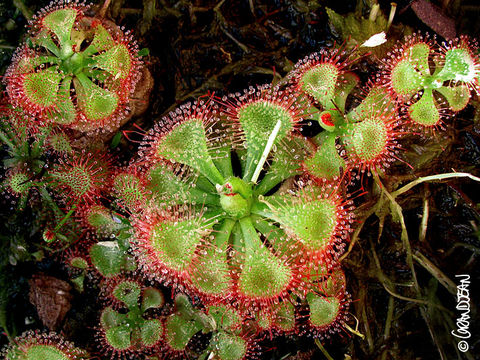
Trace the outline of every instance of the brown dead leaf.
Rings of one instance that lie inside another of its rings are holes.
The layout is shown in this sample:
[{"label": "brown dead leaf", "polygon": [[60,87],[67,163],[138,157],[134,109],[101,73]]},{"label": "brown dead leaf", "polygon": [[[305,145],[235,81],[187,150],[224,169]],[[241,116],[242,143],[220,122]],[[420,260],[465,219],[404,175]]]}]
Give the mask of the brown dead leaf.
[{"label": "brown dead leaf", "polygon": [[426,0],[416,0],[410,5],[418,17],[422,21],[439,35],[448,40],[452,39],[456,37],[455,21],[444,14],[441,9],[430,2]]},{"label": "brown dead leaf", "polygon": [[71,307],[71,300],[74,298],[70,292],[72,288],[67,282],[48,275],[40,274],[35,274],[29,281],[30,288],[29,295],[29,300],[35,307],[39,317],[43,324],[51,330],[53,331],[58,329]]}]

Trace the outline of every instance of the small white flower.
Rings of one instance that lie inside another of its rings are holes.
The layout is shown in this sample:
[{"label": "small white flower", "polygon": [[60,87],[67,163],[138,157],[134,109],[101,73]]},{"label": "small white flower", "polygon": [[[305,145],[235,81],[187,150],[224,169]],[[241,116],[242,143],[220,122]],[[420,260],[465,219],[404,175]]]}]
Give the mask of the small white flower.
[{"label": "small white flower", "polygon": [[375,34],[372,36],[361,45],[360,47],[375,47],[380,45],[386,42],[387,41],[385,32],[383,30],[382,32]]}]

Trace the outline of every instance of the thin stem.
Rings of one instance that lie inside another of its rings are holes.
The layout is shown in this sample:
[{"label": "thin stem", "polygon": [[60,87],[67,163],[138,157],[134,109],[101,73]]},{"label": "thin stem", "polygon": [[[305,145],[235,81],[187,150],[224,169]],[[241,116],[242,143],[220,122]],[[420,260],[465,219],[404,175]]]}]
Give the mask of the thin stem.
[{"label": "thin stem", "polygon": [[268,240],[268,238],[273,237],[274,239],[278,239],[282,238],[285,234],[283,230],[265,220],[260,216],[256,215],[252,216],[254,226],[257,230],[263,234]]},{"label": "thin stem", "polygon": [[31,155],[35,158],[39,157],[42,152],[41,148],[43,147],[46,141],[52,130],[52,129],[51,125],[47,127],[42,127],[40,131],[40,136],[38,136],[38,140],[33,144],[31,152]]},{"label": "thin stem", "polygon": [[379,11],[380,9],[380,5],[378,4],[374,4],[371,9],[369,16],[369,21],[375,22]]},{"label": "thin stem", "polygon": [[352,315],[355,319],[356,320],[356,324],[355,329],[352,328],[347,324],[345,322],[344,327],[348,330],[353,334],[359,336],[362,340],[366,337],[363,334],[358,331],[359,320],[352,314]]},{"label": "thin stem", "polygon": [[32,18],[33,14],[31,10],[26,6],[22,0],[13,0],[13,3],[16,8],[20,10],[23,16],[28,20],[29,20]]},{"label": "thin stem", "polygon": [[458,172],[451,173],[447,173],[428,176],[419,178],[413,181],[399,189],[393,192],[392,192],[391,196],[394,198],[406,192],[415,186],[419,184],[427,181],[442,180],[452,178],[467,177],[475,181],[480,182],[480,178],[468,173]]},{"label": "thin stem", "polygon": [[318,338],[316,338],[315,341],[315,343],[320,350],[327,359],[328,360],[334,360],[329,354],[323,346]]},{"label": "thin stem", "polygon": [[395,14],[397,6],[398,5],[394,2],[392,2],[389,16],[386,29],[388,31],[393,21]]},{"label": "thin stem", "polygon": [[457,291],[456,284],[449,278],[436,266],[428,259],[424,255],[418,251],[413,254],[413,258],[433,276],[439,281],[439,283],[443,285],[451,294],[456,295]]},{"label": "thin stem", "polygon": [[270,152],[275,140],[276,136],[277,136],[281,126],[282,125],[281,120],[278,120],[274,128],[267,141],[267,143],[264,150],[262,155],[258,163],[253,175],[251,179],[251,182],[256,183],[261,172],[263,168],[265,162]]},{"label": "thin stem", "polygon": [[366,339],[368,344],[368,346],[370,353],[372,353],[374,348],[374,342],[372,336],[371,330],[369,324],[370,322],[367,315],[367,310],[366,312],[367,305],[365,301],[366,295],[366,286],[361,283],[360,288],[359,297],[359,301],[360,301],[357,306],[361,309],[361,313],[362,321],[366,335]]},{"label": "thin stem", "polygon": [[[223,176],[228,177],[234,176],[232,166],[230,149],[228,149],[223,156],[221,154],[221,158],[213,159],[215,165],[220,172]],[[222,154],[222,148],[219,153]]]},{"label": "thin stem", "polygon": [[[358,239],[360,233],[365,223],[366,222],[362,221],[355,230],[351,238],[348,249],[339,259],[339,262],[341,262],[349,255]],[[375,206],[375,210],[371,209],[370,213],[364,218],[367,218],[372,214],[375,212],[376,208]]]},{"label": "thin stem", "polygon": [[111,0],[105,0],[103,5],[102,6],[102,7],[98,13],[98,14],[100,18],[104,18],[106,14],[108,8],[111,2]]},{"label": "thin stem", "polygon": [[429,200],[427,195],[425,193],[424,198],[424,202],[422,218],[419,231],[419,240],[420,242],[424,242],[426,238],[427,228],[428,228],[429,208]]},{"label": "thin stem", "polygon": [[276,174],[268,173],[267,173],[258,186],[255,187],[254,193],[257,195],[262,195],[266,193],[274,187],[284,180]]},{"label": "thin stem", "polygon": [[79,202],[77,201],[68,212],[57,225],[54,229],[53,232],[55,233],[60,230],[60,229],[66,222],[71,216],[75,211],[77,207]]},{"label": "thin stem", "polygon": [[42,61],[37,62],[37,66],[41,64],[42,63],[48,62],[52,62],[58,64],[60,63],[61,53],[61,51],[53,41],[46,31],[43,37],[37,41],[39,41],[39,43],[38,44],[48,50],[53,54],[55,55],[55,57],[49,56],[37,57],[36,60],[40,59],[41,58],[51,59],[52,60]]},{"label": "thin stem", "polygon": [[401,300],[419,304],[426,305],[438,308],[438,309],[452,315],[452,312],[446,308],[440,305],[421,299],[417,299],[408,297],[398,294],[391,289],[394,287],[391,280],[383,273],[378,256],[373,245],[372,241],[370,241],[371,248],[374,261],[378,271],[376,275],[386,291],[392,296]]},{"label": "thin stem", "polygon": [[[390,334],[392,320],[393,316],[394,304],[394,297],[390,295],[388,306],[387,317],[385,323],[385,327],[384,335],[383,337],[385,342],[388,338],[389,338]],[[388,350],[384,350],[381,356],[381,360],[386,360],[388,352]]]},{"label": "thin stem", "polygon": [[27,192],[23,194],[20,196],[20,200],[17,206],[18,209],[23,210],[26,208],[28,197],[28,192],[30,190],[27,190]]},{"label": "thin stem", "polygon": [[220,185],[224,184],[225,180],[223,176],[215,166],[213,162],[213,160],[209,159],[209,161],[200,163],[199,169],[198,169],[213,185],[220,184]]},{"label": "thin stem", "polygon": [[373,171],[373,176],[376,182],[382,191],[390,201],[393,209],[396,213],[399,221],[402,227],[401,238],[403,242],[407,257],[406,256],[407,263],[410,268],[417,293],[419,292],[419,286],[416,275],[415,269],[413,264],[413,260],[412,253],[405,221],[402,210],[401,206],[397,203],[394,197],[387,191],[385,187],[382,183],[377,173]]},{"label": "thin stem", "polygon": [[456,248],[462,247],[473,252],[475,254],[473,255],[480,254],[480,248],[473,246],[474,245],[459,242],[455,242],[451,247],[446,253],[446,255],[447,257],[451,255]]},{"label": "thin stem", "polygon": [[268,201],[262,196],[259,196],[258,201],[254,201],[251,208],[251,213],[257,215],[261,216],[265,218],[273,219],[273,215],[271,210],[270,209]]},{"label": "thin stem", "polygon": [[39,190],[42,197],[50,206],[57,216],[64,216],[63,212],[62,212],[58,206],[53,200],[47,190],[43,187],[39,187]]}]

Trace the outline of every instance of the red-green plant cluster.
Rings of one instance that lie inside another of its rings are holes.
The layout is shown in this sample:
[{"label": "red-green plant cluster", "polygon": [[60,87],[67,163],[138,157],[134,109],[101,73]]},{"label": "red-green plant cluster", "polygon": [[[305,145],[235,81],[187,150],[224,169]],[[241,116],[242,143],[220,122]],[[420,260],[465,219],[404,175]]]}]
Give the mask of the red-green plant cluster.
[{"label": "red-green plant cluster", "polygon": [[[121,30],[99,18],[86,16],[87,7],[76,2],[56,3],[41,12],[32,23],[28,41],[18,49],[5,78],[9,98],[3,101],[0,140],[8,147],[9,157],[2,162],[7,170],[3,185],[22,209],[29,203],[39,205],[44,238],[52,249],[69,248],[63,262],[77,290],[83,292],[86,281],[100,288],[104,303],[97,328],[98,352],[109,358],[194,357],[238,360],[259,355],[258,338],[294,333],[324,338],[347,326],[349,298],[345,276],[339,262],[354,225],[354,206],[348,185],[370,172],[381,176],[400,155],[402,134],[411,132],[411,121],[426,127],[437,126],[443,113],[460,110],[467,105],[471,91],[478,91],[480,67],[473,43],[464,37],[441,46],[418,35],[408,38],[383,61],[381,73],[370,81],[361,100],[350,95],[361,81],[354,71],[357,50],[322,50],[299,61],[285,79],[276,85],[260,85],[221,98],[207,97],[182,105],[159,121],[145,136],[137,154],[127,167],[115,166],[115,159],[104,150],[90,146],[79,150],[72,137],[71,129],[88,131],[114,127],[125,114],[140,64],[134,41]],[[44,355],[53,359],[82,358],[82,353],[65,344],[58,345],[56,337],[27,334],[6,350],[7,359],[37,359]],[[317,136],[307,137],[302,130],[317,121],[322,130]],[[173,304],[166,304],[165,287],[171,287]],[[203,335],[204,344],[197,348],[192,344]]]},{"label": "red-green plant cluster", "polygon": [[53,3],[35,16],[30,25],[30,30],[26,42],[18,48],[5,75],[5,82],[8,94],[13,105],[21,108],[27,113],[35,116],[35,120],[41,124],[53,123],[61,126],[86,131],[115,128],[128,112],[129,100],[139,76],[140,61],[137,57],[138,48],[131,36],[112,23],[99,18],[85,15],[89,7],[77,1]]},{"label": "red-green plant cluster", "polygon": [[383,64],[383,70],[380,74],[380,80],[382,84],[400,104],[405,117],[419,126],[426,127],[438,127],[447,115],[464,109],[470,99],[472,91],[478,94],[480,65],[476,54],[478,46],[476,42],[469,39],[465,36],[438,45],[434,40],[417,35],[413,35],[393,49],[392,54]]},{"label": "red-green plant cluster", "polygon": [[123,277],[118,277],[106,281],[104,285],[103,296],[110,304],[103,309],[100,316],[100,324],[98,334],[99,341],[102,345],[102,351],[108,356],[114,358],[131,357],[133,356],[137,358],[142,355],[156,353],[161,349],[163,332],[163,322],[154,314],[149,313],[149,309],[161,308],[166,303],[160,290],[152,287],[145,287],[133,278]]},{"label": "red-green plant cluster", "polygon": [[6,360],[38,360],[42,359],[55,360],[85,360],[90,359],[90,355],[86,352],[76,347],[71,343],[67,341],[62,337],[53,332],[47,333],[28,331],[15,339],[15,341],[2,351],[2,357]]}]

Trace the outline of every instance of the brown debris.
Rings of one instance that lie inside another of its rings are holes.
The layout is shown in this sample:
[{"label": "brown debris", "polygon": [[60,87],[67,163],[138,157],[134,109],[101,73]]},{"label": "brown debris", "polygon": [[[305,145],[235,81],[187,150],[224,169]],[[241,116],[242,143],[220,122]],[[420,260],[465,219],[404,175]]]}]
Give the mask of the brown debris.
[{"label": "brown debris", "polygon": [[142,115],[148,109],[149,103],[150,94],[153,88],[154,80],[149,70],[144,66],[140,70],[140,76],[139,80],[136,85],[135,90],[131,97],[129,105],[130,110],[130,114],[126,118],[121,124],[121,127],[132,118]]},{"label": "brown debris", "polygon": [[411,5],[411,6],[418,18],[424,22],[428,26],[438,34],[444,38],[448,40],[455,38],[456,36],[455,22],[454,19],[448,17],[443,13],[441,9],[430,2],[426,0],[415,0]]},{"label": "brown debris", "polygon": [[302,352],[304,351],[298,351],[297,353],[286,358],[286,360],[308,360],[313,359],[313,356],[315,351],[313,350]]},{"label": "brown debris", "polygon": [[53,331],[58,329],[62,323],[67,313],[71,307],[71,301],[73,297],[71,293],[72,288],[67,282],[48,275],[40,274],[35,274],[29,281],[30,286],[29,297],[30,302],[35,306],[39,317],[42,322],[48,329]]}]

